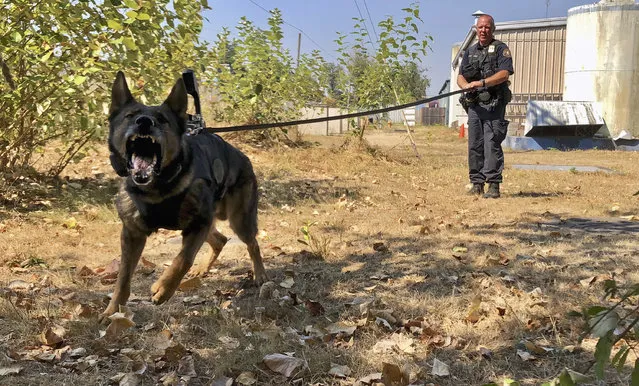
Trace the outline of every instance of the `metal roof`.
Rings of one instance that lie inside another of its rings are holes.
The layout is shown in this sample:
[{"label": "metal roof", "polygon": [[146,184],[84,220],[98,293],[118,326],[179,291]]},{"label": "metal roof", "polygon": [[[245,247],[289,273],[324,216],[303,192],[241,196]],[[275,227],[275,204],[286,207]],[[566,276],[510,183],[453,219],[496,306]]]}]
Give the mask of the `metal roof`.
[{"label": "metal roof", "polygon": [[[496,31],[502,31],[518,29],[529,29],[553,26],[565,26],[567,23],[567,17],[557,17],[555,18],[534,19],[514,21],[499,22],[495,23]],[[470,27],[465,39],[461,44],[460,48],[452,62],[452,67],[453,69],[457,67],[460,58],[468,47],[474,41],[476,34],[475,26],[474,25]]]}]

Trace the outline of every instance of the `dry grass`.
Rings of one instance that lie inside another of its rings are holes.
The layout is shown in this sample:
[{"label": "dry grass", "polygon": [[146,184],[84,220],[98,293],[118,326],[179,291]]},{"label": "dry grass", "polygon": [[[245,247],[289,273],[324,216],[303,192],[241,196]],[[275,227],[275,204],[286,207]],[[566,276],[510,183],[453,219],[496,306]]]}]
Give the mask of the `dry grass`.
[{"label": "dry grass", "polygon": [[[189,384],[206,385],[222,374],[233,378],[246,371],[253,372],[260,384],[280,385],[302,378],[301,384],[341,384],[327,373],[332,363],[350,366],[352,375],[344,384],[382,369],[383,361],[404,366],[416,382],[446,385],[479,385],[509,377],[534,386],[557,375],[565,367],[583,371],[588,367],[595,341],[590,339],[572,353],[562,348],[577,344],[584,322],[566,316],[567,311],[598,303],[603,291],[599,280],[588,286],[580,280],[606,274],[623,283],[638,282],[635,239],[639,224],[614,222],[621,216],[639,214],[636,177],[639,172],[639,154],[627,152],[583,151],[507,152],[501,200],[485,200],[467,196],[466,142],[447,128],[417,129],[420,159],[416,158],[403,132],[371,132],[366,138],[376,151],[340,147],[344,138],[310,138],[318,145],[300,149],[258,150],[244,146],[260,178],[260,240],[268,273],[277,284],[293,274],[295,283],[291,289],[280,288],[280,299],[258,298],[259,289],[244,285],[251,265],[243,245],[231,242],[223,252],[216,270],[194,292],[180,292],[167,304],[156,308],[147,302],[150,284],[179,248],[174,232],[162,232],[150,238],[143,256],[160,267],[154,273],[136,273],[131,306],[138,326],[115,341],[100,341],[95,318],[67,321],[79,302],[100,311],[113,285],[79,279],[77,267],[100,267],[119,257],[119,222],[112,203],[115,183],[104,148],[71,167],[63,181],[5,176],[0,195],[0,243],[5,246],[0,269],[1,287],[18,278],[36,286],[34,309],[27,311],[0,299],[0,346],[7,355],[38,343],[38,335],[48,323],[63,324],[67,330],[65,343],[99,356],[98,364],[85,371],[64,368],[56,362],[19,362],[26,370],[11,379],[11,384],[105,384],[115,373],[131,371],[131,361],[115,349],[132,348],[151,355],[159,331],[168,328],[193,356],[197,375]],[[375,321],[374,314],[390,320],[390,313],[396,320],[391,329],[409,336],[401,322],[423,318],[424,334],[414,336],[413,352],[375,350],[375,344],[390,337],[393,331]],[[291,352],[307,361],[309,367],[288,380],[267,369],[261,362],[265,354]],[[359,326],[352,339],[299,342],[307,326],[322,328],[339,321]],[[620,174],[532,171],[511,169],[514,163],[602,166],[616,170]],[[516,352],[523,339],[554,350],[531,361],[522,361]],[[301,227],[312,222],[311,235],[320,241],[322,259],[303,251]],[[149,368],[141,378],[143,384],[153,384],[176,365],[163,368],[149,359]],[[434,357],[450,366],[451,377],[441,378],[430,374]],[[576,218],[603,220],[598,230],[570,226]],[[365,315],[349,303],[360,297],[375,298]],[[303,301],[318,301],[326,312],[314,317]],[[627,376],[609,372],[607,384],[627,384]],[[46,262],[46,266],[14,269],[29,259]],[[184,303],[184,297],[197,295],[206,301],[202,304]],[[468,319],[472,303],[482,296],[472,323]],[[79,225],[72,230],[63,226],[73,216]],[[481,346],[491,351],[489,360],[477,352]],[[8,358],[0,353],[0,367],[10,364]],[[467,247],[466,253],[452,253],[455,246]]]}]

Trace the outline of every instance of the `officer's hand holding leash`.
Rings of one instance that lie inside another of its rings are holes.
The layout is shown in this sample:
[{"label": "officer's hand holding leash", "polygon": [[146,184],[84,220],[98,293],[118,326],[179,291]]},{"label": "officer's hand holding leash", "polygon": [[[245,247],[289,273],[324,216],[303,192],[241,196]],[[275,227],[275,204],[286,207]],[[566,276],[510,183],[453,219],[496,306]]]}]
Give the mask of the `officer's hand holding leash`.
[{"label": "officer's hand holding leash", "polygon": [[470,82],[463,86],[463,89],[468,90],[473,90],[485,87],[485,84],[483,80],[478,80],[480,81],[474,81]]}]

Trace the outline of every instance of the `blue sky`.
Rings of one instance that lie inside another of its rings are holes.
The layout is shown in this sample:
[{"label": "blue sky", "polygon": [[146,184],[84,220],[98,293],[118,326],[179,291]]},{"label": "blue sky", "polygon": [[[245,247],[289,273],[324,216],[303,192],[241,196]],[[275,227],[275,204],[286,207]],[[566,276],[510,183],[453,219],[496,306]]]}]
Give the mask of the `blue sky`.
[{"label": "blue sky", "polygon": [[[337,36],[337,31],[347,33],[353,30],[353,17],[359,17],[356,1],[365,18],[368,19],[367,7],[374,24],[390,15],[397,21],[404,15],[401,9],[410,5],[414,1],[402,0],[324,0],[320,1],[298,0],[208,0],[212,10],[206,11],[204,15],[207,19],[202,36],[204,40],[212,42],[223,27],[229,27],[233,34],[240,17],[245,16],[259,27],[266,28],[268,15],[262,8],[268,9],[279,8],[286,22],[304,31],[302,37],[301,52],[309,52],[315,49],[320,49],[324,58],[335,63],[337,45],[333,42]],[[474,19],[471,14],[479,9],[494,16],[497,22],[540,18],[549,17],[565,17],[569,8],[596,2],[592,0],[551,0],[546,10],[546,0],[444,0],[420,0],[421,16],[424,22],[420,27],[420,34],[430,34],[434,40],[431,45],[431,49],[420,65],[427,70],[427,75],[431,80],[431,86],[428,91],[429,95],[435,94],[449,76],[452,44],[463,40]],[[284,44],[295,57],[297,48],[298,30],[285,23],[284,27]]]}]

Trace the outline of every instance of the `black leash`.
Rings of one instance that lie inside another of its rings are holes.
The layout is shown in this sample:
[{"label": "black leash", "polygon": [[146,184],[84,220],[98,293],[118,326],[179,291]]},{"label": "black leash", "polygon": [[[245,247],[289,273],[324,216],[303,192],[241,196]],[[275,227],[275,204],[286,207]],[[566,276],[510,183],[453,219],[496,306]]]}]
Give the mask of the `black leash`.
[{"label": "black leash", "polygon": [[212,133],[218,133],[238,131],[261,130],[279,127],[283,127],[331,121],[384,113],[391,111],[403,109],[431,102],[468,91],[463,89],[453,91],[428,98],[396,106],[366,111],[328,117],[324,117],[302,120],[282,122],[222,127],[215,128],[203,127],[203,122],[201,116],[201,112],[199,96],[197,89],[197,84],[192,70],[186,70],[183,74],[183,78],[187,89],[187,93],[194,97],[196,112],[195,116],[190,116],[189,125],[194,134],[204,129]]},{"label": "black leash", "polygon": [[217,133],[237,131],[260,130],[268,129],[278,127],[283,127],[331,121],[358,117],[383,113],[415,106],[441,99],[468,91],[463,89],[441,94],[436,96],[396,106],[361,112],[352,113],[328,117],[323,117],[304,120],[299,120],[276,123],[271,123],[247,125],[243,125],[215,128],[206,127],[206,130],[213,133]]}]

